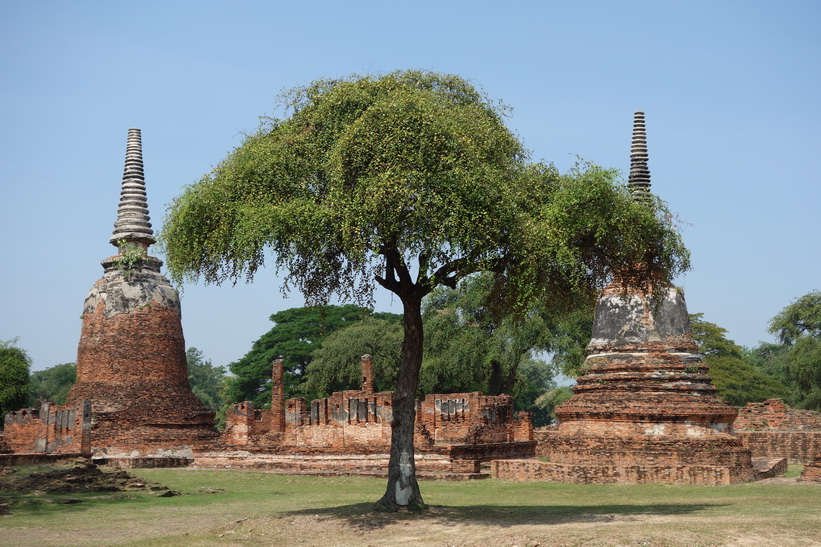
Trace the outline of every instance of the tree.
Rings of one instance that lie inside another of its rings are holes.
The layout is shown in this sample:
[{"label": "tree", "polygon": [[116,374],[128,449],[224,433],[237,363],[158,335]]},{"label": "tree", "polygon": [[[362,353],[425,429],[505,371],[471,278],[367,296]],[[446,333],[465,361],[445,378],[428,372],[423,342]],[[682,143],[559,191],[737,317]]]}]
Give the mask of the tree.
[{"label": "tree", "polygon": [[813,291],[801,297],[786,307],[770,321],[769,332],[776,335],[783,348],[783,352],[780,356],[783,360],[783,366],[788,376],[797,386],[800,396],[799,405],[805,408],[821,410],[821,291]]},{"label": "tree", "polygon": [[363,354],[370,354],[373,358],[375,391],[385,391],[395,389],[402,338],[401,316],[390,314],[394,316],[388,319],[367,318],[330,334],[312,354],[312,358],[307,367],[303,392],[308,394],[311,399],[328,396],[333,392],[348,389],[359,389],[361,385],[361,370],[360,359]]},{"label": "tree", "polygon": [[704,320],[702,313],[690,314],[691,330],[700,352],[704,355],[704,362],[709,368],[709,375],[721,398],[730,405],[742,406],[750,402],[757,402],[772,398],[789,398],[789,388],[776,378],[764,373],[744,360],[744,349],[725,337],[727,330],[715,324]]},{"label": "tree", "polygon": [[270,320],[276,323],[274,327],[255,341],[250,351],[239,360],[230,364],[229,368],[234,375],[228,380],[225,397],[228,404],[249,400],[260,408],[270,406],[271,396],[271,373],[273,360],[282,356],[285,364],[285,379],[286,397],[307,396],[301,387],[305,380],[304,373],[313,353],[327,336],[336,331],[359,321],[366,316],[372,315],[370,311],[361,307],[349,304],[341,306],[324,306],[292,308],[271,315]]},{"label": "tree", "polygon": [[550,423],[555,423],[556,420],[555,409],[573,396],[573,391],[571,387],[565,386],[561,386],[544,393],[534,401],[535,412],[534,413],[534,426],[539,421],[542,425]]},{"label": "tree", "polygon": [[28,398],[30,359],[24,350],[16,346],[16,340],[0,341],[0,416],[5,416],[6,413],[25,407]]},{"label": "tree", "polygon": [[518,410],[530,411],[533,415],[532,420],[535,427],[545,426],[550,420],[549,413],[541,406],[536,403],[542,396],[553,391],[557,388],[553,373],[552,367],[543,361],[526,356],[518,366],[517,380],[509,394],[513,397],[514,407]]},{"label": "tree", "polygon": [[283,290],[296,287],[310,304],[326,304],[332,296],[369,305],[377,285],[395,294],[403,305],[403,340],[394,403],[388,485],[379,505],[394,510],[400,505],[422,506],[423,502],[416,479],[413,442],[416,397],[423,352],[422,299],[441,284],[453,288],[466,276],[483,270],[496,273],[492,302],[496,307],[525,310],[534,299],[570,301],[583,295],[590,299],[616,269],[644,288],[651,279],[668,279],[689,263],[678,233],[654,207],[646,207],[631,200],[626,189],[615,184],[615,172],[583,164],[564,176],[551,166],[528,163],[523,147],[503,123],[504,109],[457,76],[407,71],[381,76],[319,81],[286,94],[287,117],[270,119],[210,173],[184,191],[170,206],[162,237],[169,271],[176,281],[220,282],[252,278],[264,262],[266,250],[272,251],[278,268],[286,273]]},{"label": "tree", "polygon": [[31,374],[30,378],[29,401],[29,406],[36,406],[40,400],[46,400],[61,405],[65,404],[68,393],[76,381],[76,363],[63,363],[41,371],[36,371]]},{"label": "tree", "polygon": [[225,366],[213,366],[211,360],[206,360],[201,350],[191,346],[186,352],[187,367],[189,383],[193,392],[203,403],[208,408],[216,412],[220,410],[223,405],[222,392],[224,388],[225,376]]},{"label": "tree", "polygon": [[[537,356],[549,351],[553,362],[563,371],[572,370],[578,365],[577,356],[584,360],[584,348],[589,340],[593,314],[593,305],[584,305],[574,310],[553,309],[544,303],[537,303],[519,317],[499,316],[488,304],[493,286],[493,276],[485,272],[465,278],[455,290],[440,286],[427,297],[423,306],[423,318],[425,335],[425,349],[420,380],[423,391],[439,393],[467,391],[481,391],[492,395],[513,394],[515,386],[521,389],[526,377],[519,375],[520,364],[526,361],[540,364],[545,370],[541,375],[553,376],[553,368]],[[527,408],[519,405],[520,411]]]}]

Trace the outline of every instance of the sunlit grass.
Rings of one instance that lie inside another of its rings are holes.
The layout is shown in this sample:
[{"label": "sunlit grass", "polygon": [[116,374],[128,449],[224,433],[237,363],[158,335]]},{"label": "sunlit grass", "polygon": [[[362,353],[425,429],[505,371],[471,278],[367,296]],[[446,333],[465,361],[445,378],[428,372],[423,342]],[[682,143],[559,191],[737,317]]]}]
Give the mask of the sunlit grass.
[{"label": "sunlit grass", "polygon": [[458,543],[476,545],[495,543],[491,538],[501,538],[501,544],[536,544],[599,545],[642,543],[653,545],[710,545],[757,538],[775,544],[821,542],[821,485],[753,483],[721,487],[642,485],[577,485],[557,483],[520,483],[492,480],[461,482],[422,482],[422,491],[429,510],[416,513],[385,514],[372,512],[373,503],[383,494],[386,482],[382,479],[297,477],[250,472],[167,469],[133,470],[143,479],[163,484],[182,494],[164,499],[147,492],[69,495],[84,502],[66,505],[55,502],[57,495],[19,496],[10,516],[0,517],[0,543],[12,545],[134,545],[289,544],[358,545]]}]

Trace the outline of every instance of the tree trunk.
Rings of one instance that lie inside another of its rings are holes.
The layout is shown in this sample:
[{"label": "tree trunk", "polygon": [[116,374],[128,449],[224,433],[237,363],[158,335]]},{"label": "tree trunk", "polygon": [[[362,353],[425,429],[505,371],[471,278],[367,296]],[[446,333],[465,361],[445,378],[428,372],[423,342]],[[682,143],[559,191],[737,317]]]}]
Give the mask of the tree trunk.
[{"label": "tree trunk", "polygon": [[402,295],[404,311],[404,337],[402,345],[400,369],[397,381],[397,387],[393,400],[393,412],[392,431],[387,490],[377,505],[388,510],[395,511],[402,506],[419,507],[424,505],[416,478],[414,454],[414,438],[416,411],[416,397],[422,360],[423,342],[423,331],[421,311],[421,294]]}]

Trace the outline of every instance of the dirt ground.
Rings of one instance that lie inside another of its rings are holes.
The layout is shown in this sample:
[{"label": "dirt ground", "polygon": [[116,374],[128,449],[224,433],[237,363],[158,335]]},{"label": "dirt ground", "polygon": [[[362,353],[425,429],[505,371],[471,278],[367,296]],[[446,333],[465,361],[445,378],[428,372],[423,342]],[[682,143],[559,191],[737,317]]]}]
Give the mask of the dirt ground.
[{"label": "dirt ground", "polygon": [[[447,546],[602,546],[607,545],[666,546],[717,545],[753,546],[764,545],[821,545],[821,518],[816,532],[772,525],[760,518],[752,519],[747,516],[717,517],[698,512],[675,511],[558,513],[533,511],[524,512],[501,508],[484,508],[432,506],[421,512],[374,513],[372,504],[363,503],[334,507],[278,512],[270,516],[241,518],[241,513],[229,520],[201,519],[182,509],[176,516],[170,508],[154,522],[139,521],[107,530],[103,540],[98,531],[73,529],[71,538],[48,529],[4,530],[0,545],[192,545],[397,546],[424,545]],[[6,491],[63,495],[82,492],[111,493],[116,496],[128,496],[130,492],[141,491],[164,497],[179,494],[162,485],[133,476],[126,471],[101,468],[78,460],[72,465],[46,469],[6,468],[0,471],[0,504]],[[779,477],[765,482],[803,487],[793,478]],[[14,518],[13,512],[0,518]]]}]

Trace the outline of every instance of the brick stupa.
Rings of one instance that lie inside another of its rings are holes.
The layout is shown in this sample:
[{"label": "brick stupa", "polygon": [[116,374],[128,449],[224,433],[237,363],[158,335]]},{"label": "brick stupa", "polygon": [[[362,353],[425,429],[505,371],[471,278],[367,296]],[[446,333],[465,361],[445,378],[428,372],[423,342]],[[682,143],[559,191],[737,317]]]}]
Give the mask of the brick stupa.
[{"label": "brick stupa", "polygon": [[[544,479],[588,483],[659,483],[726,484],[748,481],[755,477],[750,452],[733,433],[732,424],[738,412],[719,398],[691,333],[686,303],[680,291],[666,283],[658,300],[637,290],[625,290],[618,279],[601,293],[596,306],[594,324],[583,375],[579,377],[572,398],[555,410],[560,427],[543,440],[543,455],[550,461],[542,469]],[[646,204],[652,198],[643,112],[635,112],[629,187],[635,200]]]},{"label": "brick stupa", "polygon": [[218,435],[213,425],[214,416],[193,393],[189,384],[178,293],[160,272],[162,261],[148,255],[148,249],[155,241],[148,212],[143,167],[140,129],[129,129],[125,165],[118,214],[110,241],[119,251],[118,255],[103,260],[104,274],[94,285],[84,303],[82,328],[77,360],[77,380],[68,397],[69,404],[88,399],[92,406],[92,448],[97,456],[128,456],[187,455],[194,448],[213,441]]}]

